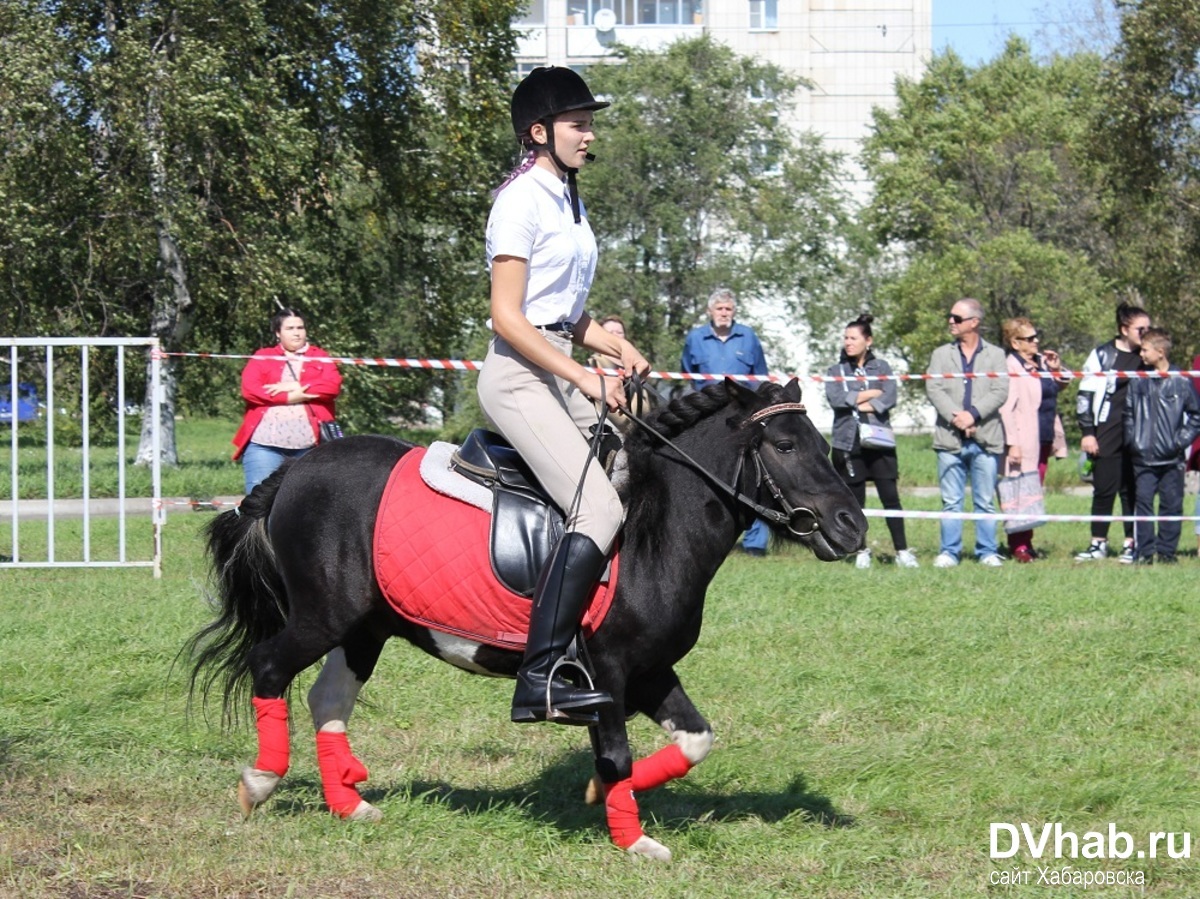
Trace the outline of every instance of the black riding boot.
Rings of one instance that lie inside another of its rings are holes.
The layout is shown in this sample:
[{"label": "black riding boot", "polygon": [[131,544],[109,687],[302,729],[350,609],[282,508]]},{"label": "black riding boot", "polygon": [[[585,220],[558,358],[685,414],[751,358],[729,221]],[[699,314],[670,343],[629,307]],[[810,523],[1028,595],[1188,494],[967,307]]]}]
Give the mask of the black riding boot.
[{"label": "black riding boot", "polygon": [[613,702],[607,692],[579,688],[558,674],[551,678],[551,668],[566,652],[578,630],[583,611],[592,589],[605,567],[606,557],[592,540],[584,535],[572,532],[564,535],[542,574],[534,594],[528,640],[514,695],[511,718],[515,722],[555,721],[560,723],[589,725],[598,723],[597,709]]}]

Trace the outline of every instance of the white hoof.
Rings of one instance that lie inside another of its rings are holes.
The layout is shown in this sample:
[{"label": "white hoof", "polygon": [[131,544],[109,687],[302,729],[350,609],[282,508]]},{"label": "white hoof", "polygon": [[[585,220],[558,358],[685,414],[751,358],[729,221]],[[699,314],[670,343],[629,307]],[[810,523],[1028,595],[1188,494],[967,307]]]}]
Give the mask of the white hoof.
[{"label": "white hoof", "polygon": [[354,822],[375,823],[380,821],[383,817],[381,810],[362,799],[353,812],[346,816],[345,820]]},{"label": "white hoof", "polygon": [[626,850],[628,854],[636,859],[647,858],[657,861],[666,862],[671,861],[672,856],[669,849],[651,838],[643,835],[631,846]]},{"label": "white hoof", "polygon": [[273,793],[282,779],[278,774],[268,771],[247,767],[243,771],[238,787],[238,800],[244,816],[248,818],[257,806],[266,801]]}]

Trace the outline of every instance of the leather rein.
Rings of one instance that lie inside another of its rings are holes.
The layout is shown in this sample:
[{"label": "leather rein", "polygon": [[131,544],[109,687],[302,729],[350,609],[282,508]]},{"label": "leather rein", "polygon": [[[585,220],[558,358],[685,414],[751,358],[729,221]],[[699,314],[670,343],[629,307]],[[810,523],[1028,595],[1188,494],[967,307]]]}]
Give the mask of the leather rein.
[{"label": "leather rein", "polygon": [[[817,517],[812,509],[791,506],[761,460],[759,449],[760,441],[755,440],[739,459],[732,486],[720,479],[673,442],[629,410],[624,410],[624,414],[637,425],[677,453],[687,465],[737,502],[753,510],[757,517],[785,526],[796,537],[808,537],[820,530]],[[782,511],[765,507],[738,490],[747,455],[752,456],[756,471],[756,487],[765,484]],[[776,415],[788,413],[807,414],[803,403],[784,402],[772,405],[756,412],[739,424],[739,429],[759,425],[765,429],[764,421]],[[801,529],[806,522],[808,529]]]}]

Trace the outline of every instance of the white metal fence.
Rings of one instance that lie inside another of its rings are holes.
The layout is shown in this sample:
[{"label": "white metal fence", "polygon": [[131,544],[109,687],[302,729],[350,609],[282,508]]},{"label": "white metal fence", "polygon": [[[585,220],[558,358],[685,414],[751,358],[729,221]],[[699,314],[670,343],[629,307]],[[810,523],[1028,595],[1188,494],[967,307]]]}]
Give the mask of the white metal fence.
[{"label": "white metal fence", "polygon": [[[161,385],[157,338],[26,338],[0,337],[0,348],[8,347],[10,374],[6,397],[0,394],[0,444],[5,424],[9,425],[9,491],[0,504],[0,526],[7,518],[12,547],[6,555],[0,542],[0,568],[83,567],[152,567],[156,578],[161,576],[162,536],[165,514],[161,496],[160,439]],[[127,496],[128,423],[134,422],[133,448],[140,439],[141,416],[132,410],[142,403],[143,395],[127,396],[126,386],[132,365],[140,374],[149,352],[152,408],[140,412],[151,416],[152,447],[150,496]],[[115,408],[115,446],[94,446],[91,414],[93,354],[111,354],[112,368],[116,374],[116,394],[107,398]],[[80,496],[58,497],[55,476],[60,454],[72,460],[79,458]],[[37,460],[42,451],[44,437],[45,491],[22,491],[21,460]],[[92,497],[92,475],[95,464],[110,465],[115,453],[116,496]],[[93,519],[100,516],[117,518],[116,539],[99,546],[93,540]],[[144,527],[148,520],[150,529],[150,555],[130,551],[130,519]],[[81,436],[76,447],[55,447],[55,422],[78,424]],[[63,387],[64,378],[56,378],[56,368],[73,368],[77,358],[77,386]],[[45,542],[24,540],[45,518]],[[69,550],[60,532],[65,526],[70,528]]]}]

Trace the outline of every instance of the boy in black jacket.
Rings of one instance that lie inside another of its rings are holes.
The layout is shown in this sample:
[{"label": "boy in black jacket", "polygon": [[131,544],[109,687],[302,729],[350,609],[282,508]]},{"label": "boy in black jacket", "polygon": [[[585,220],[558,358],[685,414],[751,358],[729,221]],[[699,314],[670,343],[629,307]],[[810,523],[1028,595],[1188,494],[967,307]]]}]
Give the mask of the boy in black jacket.
[{"label": "boy in black jacket", "polygon": [[[1158,328],[1149,328],[1142,337],[1141,356],[1144,368],[1165,376],[1160,378],[1132,380],[1127,391],[1124,415],[1125,442],[1132,452],[1136,491],[1135,514],[1140,517],[1154,516],[1154,497],[1159,496],[1159,516],[1181,516],[1183,507],[1185,450],[1200,433],[1200,402],[1189,380],[1167,374],[1173,370],[1168,358],[1173,344],[1167,332]],[[1154,521],[1136,523],[1136,564],[1152,564],[1157,551],[1160,563],[1174,563],[1181,530],[1180,521],[1160,521],[1156,540]]]}]

